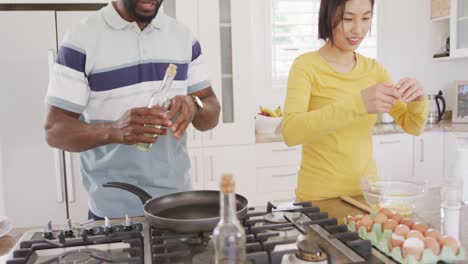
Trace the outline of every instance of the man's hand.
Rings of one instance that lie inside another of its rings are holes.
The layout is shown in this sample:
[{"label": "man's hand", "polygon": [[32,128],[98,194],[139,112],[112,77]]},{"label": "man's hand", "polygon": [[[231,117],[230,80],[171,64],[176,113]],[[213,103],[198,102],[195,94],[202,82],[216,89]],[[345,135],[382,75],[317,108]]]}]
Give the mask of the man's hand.
[{"label": "man's hand", "polygon": [[158,138],[145,136],[145,134],[166,135],[167,132],[165,128],[156,128],[162,126],[168,127],[172,124],[160,106],[155,106],[151,108],[143,107],[130,109],[118,120],[112,123],[112,138],[115,143],[130,145],[138,143],[155,143]]},{"label": "man's hand", "polygon": [[192,97],[183,95],[178,95],[171,99],[171,102],[169,112],[167,116],[167,120],[172,120],[172,118],[178,114],[177,119],[173,123],[170,128],[173,134],[176,139],[180,139],[185,132],[190,123],[193,121],[194,117],[198,110]]},{"label": "man's hand", "polygon": [[404,102],[421,101],[425,99],[427,95],[425,90],[421,84],[415,79],[409,78],[403,78],[395,84],[395,86],[398,90],[401,95],[401,99],[400,100]]},{"label": "man's hand", "polygon": [[392,84],[382,83],[383,84],[378,84],[361,91],[361,95],[366,109],[369,114],[381,113],[385,113],[389,111],[393,106],[396,102],[400,95],[400,94],[396,88],[394,88]]}]

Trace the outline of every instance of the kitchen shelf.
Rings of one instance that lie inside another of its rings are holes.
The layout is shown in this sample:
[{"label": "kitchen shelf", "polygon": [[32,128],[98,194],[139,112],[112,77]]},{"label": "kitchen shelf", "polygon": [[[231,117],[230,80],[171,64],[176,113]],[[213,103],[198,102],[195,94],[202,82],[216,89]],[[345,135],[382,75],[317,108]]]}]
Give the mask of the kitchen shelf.
[{"label": "kitchen shelf", "polygon": [[447,23],[450,19],[450,16],[448,15],[446,16],[444,16],[433,19],[431,19],[431,21],[436,23],[439,22],[443,22],[447,21]]}]

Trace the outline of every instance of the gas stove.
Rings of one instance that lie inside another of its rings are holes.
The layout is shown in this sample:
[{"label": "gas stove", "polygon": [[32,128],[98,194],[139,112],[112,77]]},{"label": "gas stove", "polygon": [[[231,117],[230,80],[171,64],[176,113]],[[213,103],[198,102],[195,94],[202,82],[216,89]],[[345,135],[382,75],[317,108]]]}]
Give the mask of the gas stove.
[{"label": "gas stove", "polygon": [[[129,263],[133,264],[166,263],[190,264],[209,263],[213,252],[210,233],[195,233],[183,234],[151,227],[144,221],[134,223],[128,218],[119,224],[114,224],[108,219],[103,223],[90,221],[77,227],[72,226],[70,221],[61,229],[53,229],[50,222],[44,230],[28,232],[24,235],[8,256],[7,264],[58,263],[62,264],[97,263]],[[288,206],[280,208],[269,203],[266,207],[249,208],[246,219],[242,220],[246,235],[246,246],[248,263],[265,264],[340,263],[393,263],[391,260],[373,248],[369,241],[360,239],[357,233],[348,231],[346,225],[338,225],[336,220],[310,203],[292,203]]]}]

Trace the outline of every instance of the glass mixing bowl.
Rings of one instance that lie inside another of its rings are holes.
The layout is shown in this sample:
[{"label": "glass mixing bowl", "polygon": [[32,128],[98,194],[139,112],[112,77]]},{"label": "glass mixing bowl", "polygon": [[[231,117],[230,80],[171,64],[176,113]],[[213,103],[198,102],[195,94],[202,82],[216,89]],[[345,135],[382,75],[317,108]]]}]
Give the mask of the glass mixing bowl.
[{"label": "glass mixing bowl", "polygon": [[373,177],[363,177],[361,180],[361,188],[366,201],[375,212],[383,208],[389,208],[397,212],[403,216],[408,217],[412,215],[418,203],[427,191],[427,183],[423,181],[409,180],[402,180],[380,179]]}]

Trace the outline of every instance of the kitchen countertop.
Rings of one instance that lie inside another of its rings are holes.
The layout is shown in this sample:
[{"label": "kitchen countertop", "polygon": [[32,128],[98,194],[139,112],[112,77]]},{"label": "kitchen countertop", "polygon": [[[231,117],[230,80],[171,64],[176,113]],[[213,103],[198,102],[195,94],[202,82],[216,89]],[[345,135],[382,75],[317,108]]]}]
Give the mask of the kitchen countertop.
[{"label": "kitchen countertop", "polygon": [[[468,124],[454,123],[448,120],[444,120],[437,124],[427,124],[425,128],[425,132],[437,131],[454,133],[459,132],[464,132],[468,133]],[[401,127],[395,123],[389,124],[381,124],[379,123],[374,126],[373,131],[373,135],[395,134],[400,133],[405,133]],[[283,138],[281,134],[256,134],[256,143],[263,143],[282,142]]]},{"label": "kitchen countertop", "polygon": [[[430,189],[421,205],[416,211],[415,219],[424,222],[435,228],[440,229],[441,218],[440,207],[440,195],[439,189]],[[314,201],[312,205],[320,207],[321,211],[328,212],[329,216],[337,218],[339,223],[343,223],[343,218],[348,215],[364,214],[364,212],[359,209],[344,202],[339,199],[328,199],[330,200]],[[0,256],[6,255],[20,238],[24,232],[35,228],[31,227],[32,228],[21,228],[13,229],[7,236],[0,238]],[[461,241],[464,248],[468,250],[468,221],[460,221],[460,231]],[[468,219],[468,205],[461,207],[461,212],[460,219]],[[362,196],[352,197],[359,201],[364,202],[364,198]],[[0,263],[3,263],[1,256],[0,258]]]}]

